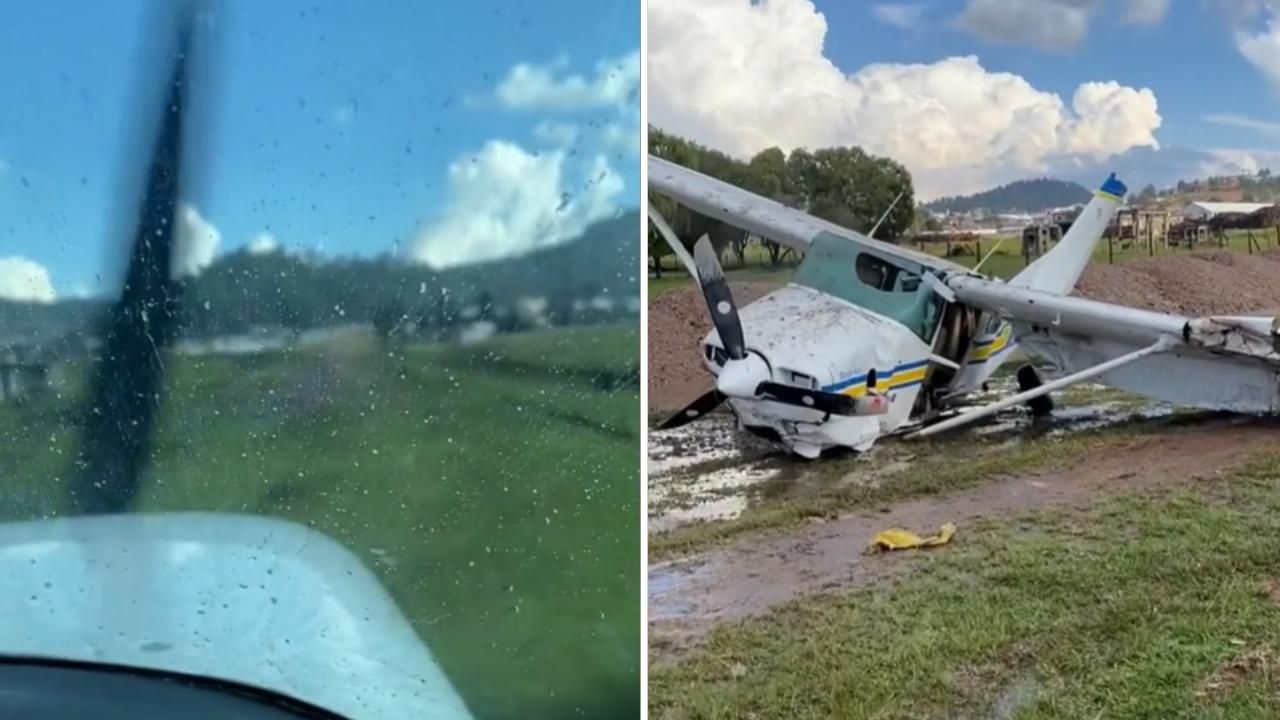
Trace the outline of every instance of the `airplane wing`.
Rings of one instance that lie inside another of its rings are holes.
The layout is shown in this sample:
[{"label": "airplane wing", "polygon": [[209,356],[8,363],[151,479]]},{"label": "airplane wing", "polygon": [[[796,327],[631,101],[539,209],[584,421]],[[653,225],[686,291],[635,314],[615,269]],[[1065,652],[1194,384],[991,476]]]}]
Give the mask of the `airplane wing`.
[{"label": "airplane wing", "polygon": [[939,257],[890,243],[873,239],[863,234],[819,218],[661,158],[650,155],[648,159],[648,182],[652,191],[668,196],[690,209],[757,235],[802,251],[806,250],[813,237],[824,231],[873,247],[883,253],[939,270],[968,272],[967,268]]},{"label": "airplane wing", "polygon": [[[1267,405],[1266,393],[1280,397],[1280,387],[1275,380],[1280,364],[1280,317],[1246,316],[1213,316],[1198,318],[1151,311],[971,277],[950,277],[946,283],[960,301],[995,313],[1015,327],[1024,348],[1039,340],[1051,345],[1061,342],[1125,350],[1045,384],[918,431],[912,437],[924,437],[963,425],[1048,393],[1114,371],[1153,355],[1172,355],[1162,367],[1166,373],[1136,373],[1125,386],[1143,394],[1177,395],[1195,404],[1213,405],[1212,399],[1229,377],[1250,377],[1258,406]],[[1188,370],[1185,374],[1177,372],[1179,364]]]}]

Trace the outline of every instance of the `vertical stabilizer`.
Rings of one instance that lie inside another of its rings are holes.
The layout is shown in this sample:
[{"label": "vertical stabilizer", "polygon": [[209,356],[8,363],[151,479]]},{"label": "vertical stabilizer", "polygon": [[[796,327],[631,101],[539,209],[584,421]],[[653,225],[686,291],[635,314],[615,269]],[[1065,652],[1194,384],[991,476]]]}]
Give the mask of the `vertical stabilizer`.
[{"label": "vertical stabilizer", "polygon": [[1073,289],[1089,260],[1098,241],[1104,234],[1128,189],[1113,173],[1094,194],[1093,198],[1083,209],[1063,239],[1050,251],[1035,261],[1010,281],[1010,285],[1061,295],[1065,295]]}]

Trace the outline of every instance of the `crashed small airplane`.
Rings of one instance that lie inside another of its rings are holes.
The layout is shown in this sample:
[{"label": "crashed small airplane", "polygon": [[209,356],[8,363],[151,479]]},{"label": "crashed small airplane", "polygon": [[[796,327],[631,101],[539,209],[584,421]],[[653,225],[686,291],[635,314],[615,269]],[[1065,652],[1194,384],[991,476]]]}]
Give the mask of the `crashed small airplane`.
[{"label": "crashed small airplane", "polygon": [[[1053,412],[1049,393],[1088,380],[1182,406],[1256,414],[1280,413],[1280,318],[1245,316],[1191,318],[1069,296],[1128,188],[1113,175],[1103,183],[1060,242],[1006,283],[951,262],[863,235],[651,155],[648,160],[649,187],[691,210],[804,252],[805,256],[789,284],[738,310],[710,241],[704,235],[689,252],[654,205],[647,208],[652,222],[701,287],[715,327],[702,342],[702,361],[715,378],[715,386],[661,426],[668,429],[690,422],[726,402],[744,430],[780,442],[802,457],[814,458],[833,446],[866,451],[882,436],[924,437],[964,425],[1023,403],[1038,417]],[[955,414],[965,396],[982,387],[1017,346],[1035,363],[1017,369],[1018,394]]]}]

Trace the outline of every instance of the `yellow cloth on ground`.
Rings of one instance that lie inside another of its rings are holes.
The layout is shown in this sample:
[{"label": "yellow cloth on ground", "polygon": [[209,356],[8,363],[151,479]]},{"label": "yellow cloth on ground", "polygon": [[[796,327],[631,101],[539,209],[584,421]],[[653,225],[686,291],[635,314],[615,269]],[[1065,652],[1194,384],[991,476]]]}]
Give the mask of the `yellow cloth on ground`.
[{"label": "yellow cloth on ground", "polygon": [[939,546],[950,542],[956,531],[956,526],[952,523],[947,523],[942,526],[937,534],[926,537],[922,537],[908,530],[900,528],[892,528],[876,534],[872,540],[871,548],[881,550],[898,550]]}]

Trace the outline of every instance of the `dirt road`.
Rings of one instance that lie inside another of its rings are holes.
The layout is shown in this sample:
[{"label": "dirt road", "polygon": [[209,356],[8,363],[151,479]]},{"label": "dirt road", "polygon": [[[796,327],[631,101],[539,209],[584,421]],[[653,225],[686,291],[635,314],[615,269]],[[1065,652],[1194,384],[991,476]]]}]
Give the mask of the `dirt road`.
[{"label": "dirt road", "polygon": [[649,572],[649,613],[651,648],[655,659],[693,642],[718,623],[762,613],[776,605],[810,593],[860,588],[909,570],[940,550],[869,555],[862,552],[875,532],[895,526],[930,532],[947,521],[959,525],[958,543],[979,519],[1006,517],[1040,509],[1080,507],[1121,491],[1191,482],[1231,470],[1255,452],[1280,440],[1280,424],[1246,419],[1218,419],[1142,438],[1104,455],[1087,457],[1068,470],[1004,479],[953,494],[928,497],[898,504],[883,512],[861,512],[807,528],[798,533],[753,536],[707,554],[652,566]]}]

